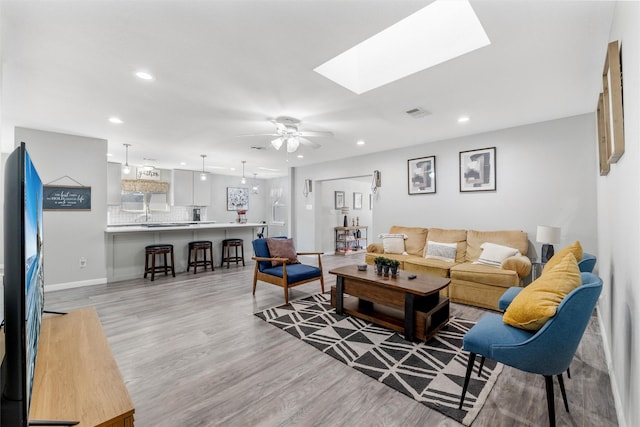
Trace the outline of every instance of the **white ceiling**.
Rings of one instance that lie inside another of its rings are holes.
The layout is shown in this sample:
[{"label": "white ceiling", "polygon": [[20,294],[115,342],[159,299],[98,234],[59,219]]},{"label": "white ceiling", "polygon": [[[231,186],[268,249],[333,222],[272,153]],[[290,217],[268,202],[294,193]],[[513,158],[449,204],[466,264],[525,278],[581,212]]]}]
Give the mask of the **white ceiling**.
[{"label": "white ceiling", "polygon": [[[472,5],[491,41],[491,45],[358,96],[314,72],[313,68],[430,3],[426,1],[299,0],[163,1],[136,0],[0,1],[3,67],[2,82],[2,152],[13,148],[13,126],[18,126],[108,139],[111,161],[124,162],[124,143],[130,143],[129,164],[140,164],[150,157],[156,167],[201,169],[201,154],[207,154],[206,169],[216,173],[241,175],[241,160],[246,160],[246,176],[257,173],[259,178],[285,175],[288,168],[595,111],[614,3],[595,1],[472,1]],[[245,134],[270,133],[275,129],[268,119],[285,114],[301,119],[301,130],[332,131],[335,137],[313,139],[323,145],[320,149],[300,148],[304,160],[274,149],[256,150],[252,146],[267,147],[272,137],[238,137]],[[421,120],[409,117],[404,111],[419,106],[432,113]],[[134,71],[146,69],[156,77],[149,82],[136,79]],[[125,122],[116,126],[106,120],[115,115]],[[464,114],[472,119],[463,125],[456,120]],[[358,139],[367,141],[364,147],[355,146]]]}]

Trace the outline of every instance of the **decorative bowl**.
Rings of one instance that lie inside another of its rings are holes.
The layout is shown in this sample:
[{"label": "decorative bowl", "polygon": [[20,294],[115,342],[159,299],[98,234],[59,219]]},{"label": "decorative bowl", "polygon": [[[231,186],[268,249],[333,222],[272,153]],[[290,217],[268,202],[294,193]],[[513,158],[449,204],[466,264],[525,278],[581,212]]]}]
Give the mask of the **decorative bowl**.
[{"label": "decorative bowl", "polygon": [[367,269],[367,265],[365,264],[361,265],[357,265],[357,267],[358,271],[366,271]]}]

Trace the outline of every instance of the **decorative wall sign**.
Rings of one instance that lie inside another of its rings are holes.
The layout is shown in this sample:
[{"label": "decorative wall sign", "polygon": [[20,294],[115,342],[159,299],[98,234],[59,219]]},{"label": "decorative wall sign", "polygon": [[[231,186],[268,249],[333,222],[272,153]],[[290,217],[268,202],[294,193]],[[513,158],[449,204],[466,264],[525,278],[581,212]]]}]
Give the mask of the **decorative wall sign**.
[{"label": "decorative wall sign", "polygon": [[79,186],[65,186],[45,185],[43,188],[43,210],[66,210],[91,211],[91,187]]},{"label": "decorative wall sign", "polygon": [[139,167],[141,168],[136,168],[136,175],[137,179],[141,180],[145,180],[160,181],[161,177],[160,170],[156,169],[150,169],[143,167]]},{"label": "decorative wall sign", "polygon": [[229,211],[248,210],[249,194],[248,188],[227,187],[227,210]]},{"label": "decorative wall sign", "polygon": [[496,147],[482,149],[465,151],[459,153],[460,176],[460,192],[489,191],[496,191]]},{"label": "decorative wall sign", "polygon": [[423,194],[431,194],[436,192],[435,156],[431,156],[429,157],[417,158],[408,160],[408,195]]}]

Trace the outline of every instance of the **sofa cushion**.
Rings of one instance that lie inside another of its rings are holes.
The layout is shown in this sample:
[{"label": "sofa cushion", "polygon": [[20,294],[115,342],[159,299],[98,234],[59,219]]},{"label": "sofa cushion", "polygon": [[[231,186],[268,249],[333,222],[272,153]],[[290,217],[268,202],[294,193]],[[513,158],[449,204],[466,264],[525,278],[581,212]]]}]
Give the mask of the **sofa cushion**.
[{"label": "sofa cushion", "polygon": [[[270,255],[273,258],[284,258],[288,259],[287,263],[294,264],[299,263],[297,258],[297,254],[292,239],[272,238],[267,238],[266,240]],[[282,261],[273,260],[271,262],[272,268],[283,264]]]},{"label": "sofa cushion", "polygon": [[425,257],[423,258],[428,258],[445,261],[446,262],[454,263],[456,259],[457,247],[457,243],[449,243],[437,242],[428,240],[427,245],[425,249]]},{"label": "sofa cushion", "polygon": [[496,267],[486,265],[469,263],[468,262],[452,266],[450,272],[451,278],[454,279],[488,285],[505,287],[516,286],[520,283],[520,279],[517,273],[511,270],[506,270]]},{"label": "sofa cushion", "polygon": [[513,230],[495,231],[486,231],[468,230],[467,235],[466,261],[473,262],[479,258],[482,251],[481,245],[486,242],[489,242],[517,249],[521,254],[526,255],[528,251],[528,238],[526,232]]},{"label": "sofa cushion", "polygon": [[400,254],[407,255],[405,248],[405,240],[407,236],[403,234],[380,234],[379,236],[382,240],[384,254]]},{"label": "sofa cushion", "polygon": [[567,246],[558,252],[553,255],[544,266],[542,273],[543,274],[553,268],[554,266],[563,261],[564,257],[569,253],[572,253],[578,262],[582,260],[583,256],[583,250],[579,241],[577,241],[572,244]]},{"label": "sofa cushion", "polygon": [[520,254],[518,250],[510,247],[487,242],[485,242],[481,245],[482,251],[478,259],[473,263],[482,264],[500,267],[503,261],[509,257]]},{"label": "sofa cushion", "polygon": [[569,251],[562,260],[521,291],[513,300],[505,312],[503,318],[505,323],[515,327],[527,330],[538,330],[552,317],[556,314],[557,308],[564,298],[574,289],[581,285],[581,276],[575,256]]},{"label": "sofa cushion", "polygon": [[[467,244],[466,242],[467,236],[467,230],[453,229],[429,228],[427,236],[427,241],[431,241],[449,243],[457,243],[456,262],[461,263],[465,261],[465,257]],[[428,248],[428,244],[425,248],[425,256]]]},{"label": "sofa cushion", "polygon": [[449,277],[450,268],[455,264],[451,262],[430,258],[412,257],[404,260],[404,270],[411,272],[423,274],[432,274],[441,277]]},{"label": "sofa cushion", "polygon": [[407,239],[405,241],[405,250],[408,254],[422,257],[426,243],[427,233],[428,229],[420,227],[406,227],[393,225],[390,229],[389,234],[403,234],[407,235]]},{"label": "sofa cushion", "polygon": [[[287,264],[287,283],[290,284],[319,277],[322,275],[322,270],[319,268],[311,265],[301,264]],[[283,266],[281,265],[276,267],[271,267],[264,270],[263,273],[283,278]]]}]

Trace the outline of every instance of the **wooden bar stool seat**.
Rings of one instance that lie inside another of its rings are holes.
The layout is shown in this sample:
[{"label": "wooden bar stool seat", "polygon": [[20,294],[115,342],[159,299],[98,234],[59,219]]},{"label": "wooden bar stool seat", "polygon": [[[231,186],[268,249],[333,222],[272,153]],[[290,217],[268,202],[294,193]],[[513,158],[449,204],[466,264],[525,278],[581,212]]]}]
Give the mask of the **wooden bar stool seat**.
[{"label": "wooden bar stool seat", "polygon": [[[211,266],[211,270],[214,271],[214,267],[212,247],[213,246],[211,241],[193,241],[188,243],[188,249],[189,253],[188,258],[188,263],[187,272],[192,265],[194,269],[194,274],[196,274],[197,268],[199,266],[204,267],[205,272],[208,264]],[[203,255],[203,259],[199,260],[198,255],[199,251],[202,251]],[[209,257],[207,260],[207,249],[209,252]],[[192,253],[193,255],[193,261],[192,258]]]},{"label": "wooden bar stool seat", "polygon": [[[239,262],[242,262],[242,265],[245,266],[244,254],[243,239],[233,238],[231,239],[226,239],[222,241],[222,259],[220,267],[223,267],[226,261],[228,269],[230,265],[230,262],[235,262],[237,266]],[[235,248],[234,256],[231,256],[230,248]],[[240,257],[238,254],[238,247],[242,251]]]},{"label": "wooden bar stool seat", "polygon": [[[160,272],[164,271],[165,276],[167,276],[170,269],[173,277],[175,277],[174,262],[174,253],[172,244],[155,244],[145,246],[145,267],[144,278],[147,278],[149,272],[151,275],[151,281],[154,281],[156,272]],[[157,255],[163,255],[163,265],[157,265],[156,262]],[[170,255],[170,265],[168,259],[167,255]]]}]

